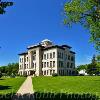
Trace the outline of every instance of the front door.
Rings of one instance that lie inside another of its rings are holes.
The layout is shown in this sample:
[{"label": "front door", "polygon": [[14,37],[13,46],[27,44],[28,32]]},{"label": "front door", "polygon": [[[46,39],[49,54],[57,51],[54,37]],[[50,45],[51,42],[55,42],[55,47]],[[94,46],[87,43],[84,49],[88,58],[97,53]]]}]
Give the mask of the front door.
[{"label": "front door", "polygon": [[34,69],[33,71],[30,71],[30,75],[36,74],[35,73]]}]

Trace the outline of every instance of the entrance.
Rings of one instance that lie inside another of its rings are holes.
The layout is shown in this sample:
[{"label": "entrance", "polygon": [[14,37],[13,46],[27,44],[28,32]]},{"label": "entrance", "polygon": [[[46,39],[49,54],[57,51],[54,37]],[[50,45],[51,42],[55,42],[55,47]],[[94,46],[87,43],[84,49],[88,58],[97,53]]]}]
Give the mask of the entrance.
[{"label": "entrance", "polygon": [[30,71],[30,75],[36,74],[35,73],[34,69],[33,71]]}]

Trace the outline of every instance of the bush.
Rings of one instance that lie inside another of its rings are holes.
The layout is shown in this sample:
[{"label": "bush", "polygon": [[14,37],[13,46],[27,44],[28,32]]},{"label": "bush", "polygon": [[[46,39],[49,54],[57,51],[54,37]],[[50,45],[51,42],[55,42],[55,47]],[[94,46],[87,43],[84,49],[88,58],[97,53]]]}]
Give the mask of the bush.
[{"label": "bush", "polygon": [[55,77],[59,75],[57,73],[53,73],[52,76]]},{"label": "bush", "polygon": [[13,73],[9,76],[12,78],[15,78],[15,75]]},{"label": "bush", "polygon": [[0,70],[0,79],[2,76],[2,74]]},{"label": "bush", "polygon": [[23,77],[27,77],[27,73],[25,73],[24,72]]}]

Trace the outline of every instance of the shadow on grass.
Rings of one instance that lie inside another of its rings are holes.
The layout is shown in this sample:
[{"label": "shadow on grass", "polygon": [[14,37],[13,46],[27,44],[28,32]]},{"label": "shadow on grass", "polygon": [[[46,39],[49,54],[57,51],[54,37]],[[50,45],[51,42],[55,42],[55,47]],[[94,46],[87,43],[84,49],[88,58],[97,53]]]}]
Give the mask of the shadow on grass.
[{"label": "shadow on grass", "polygon": [[99,100],[99,97],[95,95],[91,94],[75,94],[61,93],[44,93],[36,92],[33,94],[25,94],[23,95],[19,94],[11,93],[4,95],[0,95],[0,100]]},{"label": "shadow on grass", "polygon": [[99,97],[95,95],[91,94],[87,93],[89,94],[76,94],[72,93],[74,94],[62,93],[44,93],[36,92],[33,94],[28,94],[20,95],[22,94],[17,94],[13,96],[12,100],[99,100]]},{"label": "shadow on grass", "polygon": [[11,86],[6,86],[0,85],[0,90],[4,90],[11,89]]},{"label": "shadow on grass", "polygon": [[4,79],[0,79],[1,80],[6,80]]}]

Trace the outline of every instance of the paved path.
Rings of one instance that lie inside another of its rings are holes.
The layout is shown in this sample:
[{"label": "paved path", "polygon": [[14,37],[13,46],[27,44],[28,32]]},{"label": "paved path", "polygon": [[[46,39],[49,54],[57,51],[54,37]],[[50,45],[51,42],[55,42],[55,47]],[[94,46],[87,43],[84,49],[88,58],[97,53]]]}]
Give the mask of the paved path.
[{"label": "paved path", "polygon": [[22,95],[27,94],[33,94],[34,93],[33,89],[32,80],[31,76],[28,76],[27,78],[20,88],[17,92],[17,93]]}]

